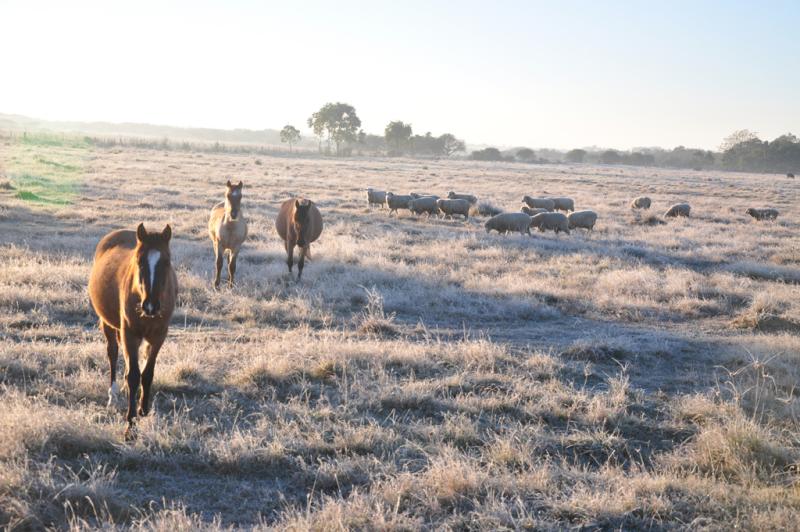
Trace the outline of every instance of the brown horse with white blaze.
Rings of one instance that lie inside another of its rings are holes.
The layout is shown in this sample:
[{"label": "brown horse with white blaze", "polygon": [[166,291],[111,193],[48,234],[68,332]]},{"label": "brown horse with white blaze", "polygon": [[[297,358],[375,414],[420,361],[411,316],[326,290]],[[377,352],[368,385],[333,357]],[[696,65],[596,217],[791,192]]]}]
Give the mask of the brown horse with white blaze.
[{"label": "brown horse with white blaze", "polygon": [[295,246],[300,247],[300,256],[298,262],[298,281],[301,277],[306,256],[310,254],[310,245],[319,238],[323,228],[322,216],[316,205],[308,199],[289,199],[282,204],[275,223],[278,234],[284,241],[287,254],[287,265],[291,274],[293,263],[293,254]]},{"label": "brown horse with white blaze", "polygon": [[212,209],[208,224],[209,235],[214,248],[215,258],[215,276],[213,284],[215,289],[219,288],[220,278],[225,252],[228,251],[228,284],[231,288],[234,284],[234,279],[239,251],[247,236],[248,227],[241,210],[242,191],[243,184],[240,180],[237,185],[233,185],[227,180],[225,197],[225,201],[219,203]]},{"label": "brown horse with white blaze", "polygon": [[[147,232],[143,224],[139,224],[136,231],[120,230],[109,233],[97,245],[89,282],[89,294],[92,305],[100,319],[100,326],[107,340],[107,352],[110,368],[109,407],[117,398],[116,370],[119,346],[122,345],[125,363],[125,374],[129,396],[125,437],[132,438],[136,414],[143,416],[148,413],[151,387],[157,355],[166,337],[170,320],[176,303],[178,287],[176,275],[171,265],[170,247],[171,229],[168,224],[162,232]],[[139,365],[139,347],[144,340],[147,344],[146,361],[142,371]],[[142,382],[138,413],[136,409],[136,395]]]}]

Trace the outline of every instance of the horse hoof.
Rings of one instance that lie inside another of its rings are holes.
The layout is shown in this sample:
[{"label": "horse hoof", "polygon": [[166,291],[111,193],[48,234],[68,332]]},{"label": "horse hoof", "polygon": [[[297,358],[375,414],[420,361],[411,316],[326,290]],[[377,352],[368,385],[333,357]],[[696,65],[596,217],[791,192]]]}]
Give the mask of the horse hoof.
[{"label": "horse hoof", "polygon": [[111,386],[108,391],[108,397],[107,408],[111,409],[117,405],[119,400],[119,387],[115,381]]},{"label": "horse hoof", "polygon": [[128,426],[127,426],[123,435],[125,441],[130,442],[136,440],[137,436],[137,431],[135,425],[131,422],[129,422]]}]

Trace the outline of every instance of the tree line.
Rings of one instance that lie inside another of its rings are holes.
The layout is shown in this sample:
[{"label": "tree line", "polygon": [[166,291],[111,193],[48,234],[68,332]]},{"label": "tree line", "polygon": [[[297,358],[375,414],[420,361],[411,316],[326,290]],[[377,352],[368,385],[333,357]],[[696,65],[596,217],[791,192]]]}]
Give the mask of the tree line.
[{"label": "tree line", "polygon": [[[724,139],[718,152],[680,146],[670,150],[659,148],[637,148],[629,151],[609,149],[573,149],[568,151],[544,150],[535,151],[527,146],[504,151],[492,146],[470,152],[468,158],[480,161],[498,161],[532,163],[555,163],[559,162],[667,167],[701,170],[710,169],[763,172],[794,172],[800,169],[800,141],[792,134],[782,135],[772,141],[763,141],[754,133],[748,130],[738,130]],[[354,107],[346,103],[339,102],[325,104],[307,119],[307,125],[316,137],[319,152],[328,155],[346,156],[355,153],[397,156],[449,157],[466,151],[465,142],[449,132],[435,136],[430,132],[415,135],[411,124],[401,121],[393,121],[385,126],[383,135],[367,134],[362,128],[362,123]],[[281,142],[288,144],[290,149],[302,140],[300,131],[292,125],[286,125],[280,133]]]},{"label": "tree line", "polygon": [[[306,122],[316,138],[319,152],[327,155],[346,156],[356,153],[384,154],[390,156],[411,155],[415,156],[448,157],[456,153],[465,151],[465,143],[449,132],[436,136],[429,132],[422,135],[413,133],[412,125],[401,121],[390,122],[385,128],[383,136],[366,133],[361,127],[362,123],[354,107],[346,102],[327,103],[309,117]],[[290,149],[302,140],[300,132],[294,125],[286,125],[280,132],[281,142],[288,144]]]}]

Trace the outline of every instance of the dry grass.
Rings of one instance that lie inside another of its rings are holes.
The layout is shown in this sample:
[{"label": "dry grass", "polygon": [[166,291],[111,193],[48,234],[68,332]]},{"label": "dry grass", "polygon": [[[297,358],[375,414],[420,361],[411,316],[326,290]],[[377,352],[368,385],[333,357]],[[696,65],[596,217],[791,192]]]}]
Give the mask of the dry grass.
[{"label": "dry grass", "polygon": [[[794,529],[800,515],[796,386],[800,372],[800,219],[794,209],[800,186],[775,176],[607,167],[550,166],[394,159],[287,159],[228,154],[195,154],[136,149],[90,149],[80,143],[8,145],[0,153],[0,174],[10,187],[0,187],[0,336],[0,526],[19,529],[108,527],[156,530],[239,527],[289,530],[461,528],[508,529],[619,528]],[[138,441],[122,441],[122,411],[105,409],[107,378],[105,348],[84,291],[94,246],[105,231],[138,223],[174,225],[173,256],[181,283],[180,305],[156,369],[154,414],[141,422]],[[466,223],[366,208],[363,191],[368,185],[398,192],[463,190],[502,210],[518,210],[522,195],[565,195],[601,215],[594,234],[485,235],[482,216]],[[239,257],[238,286],[218,293],[211,289],[212,255],[204,226],[229,177],[245,181],[244,211],[252,234]],[[289,277],[272,222],[281,200],[298,192],[318,201],[327,225],[299,284]],[[633,213],[626,205],[640,193],[652,197],[654,214],[681,200],[692,203],[692,218],[663,221],[658,215]],[[782,210],[775,224],[748,224],[746,207],[768,205]],[[32,187],[42,202],[18,197],[18,185]]]}]

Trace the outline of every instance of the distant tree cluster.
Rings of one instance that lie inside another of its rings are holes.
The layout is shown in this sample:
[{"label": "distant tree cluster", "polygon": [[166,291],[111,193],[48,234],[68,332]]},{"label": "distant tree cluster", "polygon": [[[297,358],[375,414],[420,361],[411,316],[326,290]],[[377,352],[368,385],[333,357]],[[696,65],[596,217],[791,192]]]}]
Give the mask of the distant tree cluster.
[{"label": "distant tree cluster", "polygon": [[794,135],[790,133],[779,136],[770,142],[760,140],[756,134],[746,130],[740,130],[726,138],[721,147],[722,151],[721,161],[723,169],[742,171],[793,173],[800,169],[800,140]]},{"label": "distant tree cluster", "polygon": [[488,147],[481,150],[473,151],[470,156],[471,159],[481,161],[500,161],[504,160],[504,155],[496,148],[492,147]]},{"label": "distant tree cluster", "polygon": [[321,150],[323,139],[327,144],[326,153],[331,153],[331,142],[335,147],[336,155],[347,155],[350,150],[343,150],[347,144],[355,142],[360,134],[361,121],[357,115],[354,107],[345,103],[338,102],[336,103],[327,103],[307,120],[307,124],[318,138]]},{"label": "distant tree cluster", "polygon": [[[791,173],[800,171],[800,140],[792,134],[785,134],[771,141],[763,141],[754,133],[745,129],[734,132],[724,140],[718,153],[679,146],[671,150],[659,148],[638,148],[630,151],[589,149],[573,149],[566,152],[543,149],[538,152],[526,147],[503,151],[493,146],[473,151],[468,155],[472,160],[535,163],[566,162],[577,164],[583,163],[703,169],[720,168],[729,170]],[[365,133],[361,128],[361,122],[354,107],[345,103],[338,102],[325,104],[306,121],[317,138],[320,152],[328,154],[347,155],[354,151],[393,156],[407,155],[426,157],[448,157],[466,150],[465,142],[448,133],[436,136],[429,132],[422,135],[414,134],[412,125],[399,120],[387,123],[383,136]],[[300,131],[288,124],[280,133],[281,142],[287,143],[290,149],[301,140]]]}]

